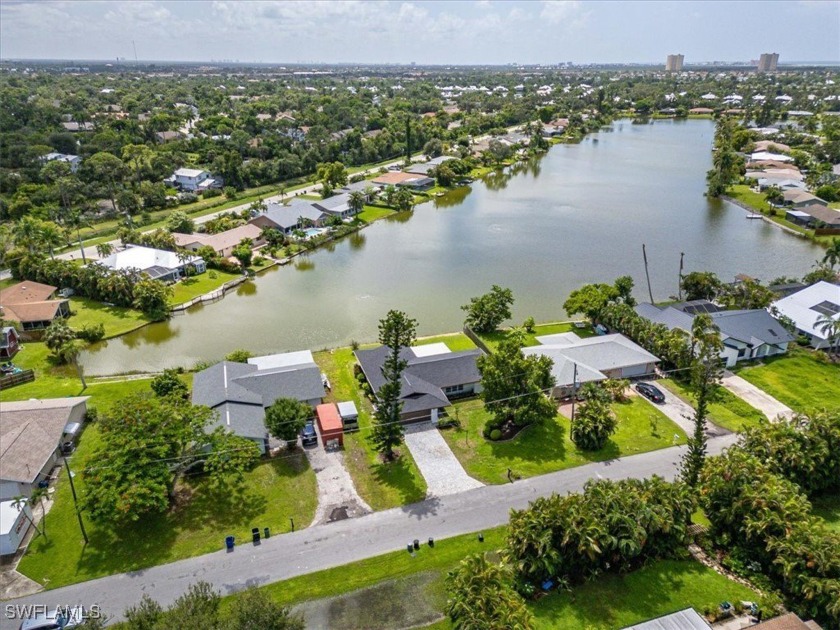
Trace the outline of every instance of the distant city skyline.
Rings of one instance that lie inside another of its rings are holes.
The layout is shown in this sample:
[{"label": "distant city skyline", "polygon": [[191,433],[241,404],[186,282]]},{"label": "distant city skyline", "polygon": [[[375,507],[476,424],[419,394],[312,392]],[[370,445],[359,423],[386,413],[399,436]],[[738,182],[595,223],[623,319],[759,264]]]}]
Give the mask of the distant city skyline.
[{"label": "distant city skyline", "polygon": [[135,54],[142,60],[198,62],[216,60],[271,63],[348,63],[487,64],[626,63],[665,64],[666,55],[680,51],[687,67],[704,61],[748,62],[769,51],[779,52],[779,65],[795,62],[840,62],[840,1],[716,2],[590,2],[577,0],[532,2],[450,1],[433,2],[415,1],[260,2],[147,0],[142,1],[3,0],[0,6],[0,59],[134,60]]}]

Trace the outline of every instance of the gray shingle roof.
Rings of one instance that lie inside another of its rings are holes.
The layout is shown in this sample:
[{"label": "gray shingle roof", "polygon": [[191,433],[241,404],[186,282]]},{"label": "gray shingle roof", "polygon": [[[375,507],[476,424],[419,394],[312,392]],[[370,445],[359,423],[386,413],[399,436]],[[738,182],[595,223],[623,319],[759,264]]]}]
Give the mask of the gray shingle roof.
[{"label": "gray shingle roof", "polygon": [[216,416],[211,428],[221,427],[228,430],[241,437],[253,439],[262,439],[268,434],[264,422],[264,409],[260,406],[236,403],[225,403],[214,409]]},{"label": "gray shingle roof", "polygon": [[267,407],[279,398],[294,398],[301,401],[323,398],[324,389],[320,371],[316,364],[293,366],[268,370],[261,370],[236,378],[234,382],[246,390],[260,396],[263,406]]},{"label": "gray shingle roof", "polygon": [[710,630],[709,624],[693,608],[688,608],[683,610],[624,628],[624,630]]},{"label": "gray shingle roof", "polygon": [[288,206],[275,203],[268,204],[266,211],[258,216],[264,216],[280,228],[286,230],[297,225],[301,216],[312,221],[318,221],[324,218],[324,213],[313,205],[311,202],[294,198]]},{"label": "gray shingle roof", "polygon": [[[458,385],[474,384],[480,381],[480,374],[476,365],[476,358],[482,354],[479,350],[472,350],[419,357],[409,348],[404,348],[401,352],[401,357],[409,363],[403,374],[401,393],[403,404],[403,413],[408,413],[434,409],[449,405],[449,401],[442,388]],[[375,393],[385,384],[382,367],[389,351],[387,347],[381,346],[370,350],[358,350],[354,353]]]},{"label": "gray shingle roof", "polygon": [[330,214],[333,214],[345,212],[349,210],[349,194],[345,193],[332,196],[313,203],[312,205],[317,209]]},{"label": "gray shingle roof", "polygon": [[779,344],[795,341],[795,337],[789,332],[774,318],[766,311],[761,309],[747,310],[723,311],[711,314],[713,321],[720,329],[722,336],[732,338],[754,346],[764,344]]}]

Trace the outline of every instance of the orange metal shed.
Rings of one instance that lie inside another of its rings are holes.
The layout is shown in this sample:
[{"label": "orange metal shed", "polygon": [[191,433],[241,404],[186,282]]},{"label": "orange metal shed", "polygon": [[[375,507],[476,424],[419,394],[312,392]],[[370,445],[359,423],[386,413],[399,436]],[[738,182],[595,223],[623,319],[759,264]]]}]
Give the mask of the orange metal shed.
[{"label": "orange metal shed", "polygon": [[332,440],[337,440],[339,445],[343,447],[343,424],[338,411],[337,406],[333,403],[327,403],[316,406],[316,414],[318,426],[321,435],[322,441],[325,446]]}]

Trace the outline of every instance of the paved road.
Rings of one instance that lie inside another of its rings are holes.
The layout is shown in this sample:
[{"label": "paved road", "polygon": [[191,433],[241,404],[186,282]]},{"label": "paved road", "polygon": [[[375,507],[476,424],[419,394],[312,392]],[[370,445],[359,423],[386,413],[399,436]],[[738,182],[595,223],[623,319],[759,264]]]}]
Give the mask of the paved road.
[{"label": "paved road", "polygon": [[[170,604],[193,582],[204,579],[225,594],[298,576],[393,551],[404,550],[406,544],[416,538],[423,540],[431,536],[438,540],[507,523],[510,509],[523,509],[536,497],[581,490],[587,480],[594,478],[643,478],[657,474],[669,479],[675,476],[684,447],[673,447],[616,460],[590,464],[505,485],[487,486],[453,495],[431,498],[419,503],[273,537],[256,547],[249,544],[239,546],[231,554],[222,551],[126,574],[120,574],[13,600],[12,604],[70,605],[98,603],[106,613],[116,618],[145,593],[164,605]],[[737,435],[726,435],[709,440],[709,454],[716,454],[735,442]],[[0,621],[0,630],[12,630],[18,622],[7,618],[8,608],[4,605]]]},{"label": "paved road", "polygon": [[793,410],[743,378],[730,372],[726,371],[722,379],[722,385],[727,389],[766,415],[769,420],[774,421],[780,416],[784,418],[789,418],[793,416]]},{"label": "paved road", "polygon": [[481,487],[484,485],[468,475],[437,428],[429,422],[425,422],[406,427],[405,442],[427,484],[427,495],[441,497]]}]

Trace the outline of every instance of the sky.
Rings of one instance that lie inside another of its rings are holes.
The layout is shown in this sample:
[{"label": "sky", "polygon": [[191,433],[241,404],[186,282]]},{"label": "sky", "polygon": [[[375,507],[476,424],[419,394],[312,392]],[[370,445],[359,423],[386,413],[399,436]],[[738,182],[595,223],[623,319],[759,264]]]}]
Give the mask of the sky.
[{"label": "sky", "polygon": [[107,0],[0,0],[0,59],[134,60],[133,41],[139,60],[184,61],[229,61],[279,63],[411,63],[423,64],[592,63],[663,63],[667,53],[684,53],[686,63],[713,61],[750,61],[764,52],[779,52],[781,63],[797,61],[840,62],[840,0],[718,2],[690,1],[494,1],[490,0],[438,1],[293,1],[183,0],[179,1]]}]

